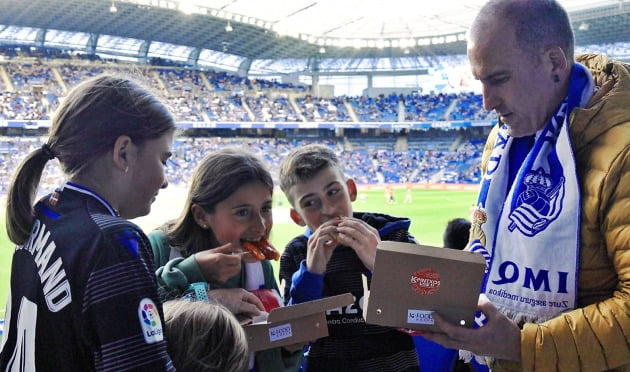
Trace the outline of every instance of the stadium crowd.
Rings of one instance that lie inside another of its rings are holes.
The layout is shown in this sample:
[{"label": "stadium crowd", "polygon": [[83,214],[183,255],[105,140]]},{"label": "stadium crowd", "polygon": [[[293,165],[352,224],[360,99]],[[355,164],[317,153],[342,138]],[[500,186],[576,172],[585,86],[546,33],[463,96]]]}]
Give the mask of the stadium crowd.
[{"label": "stadium crowd", "polygon": [[[412,149],[405,151],[394,151],[393,147],[382,146],[378,148],[365,147],[355,150],[344,149],[344,142],[333,139],[324,140],[306,139],[224,137],[191,137],[179,136],[175,143],[173,157],[168,161],[167,176],[171,184],[187,185],[195,165],[207,153],[229,146],[245,147],[265,160],[273,175],[277,174],[278,165],[284,156],[294,148],[311,143],[323,143],[333,149],[344,162],[346,173],[360,184],[441,182],[446,183],[475,183],[479,181],[480,171],[477,165],[482,148],[482,142],[469,141],[452,150],[446,147],[440,147],[429,149]],[[0,137],[0,195],[5,195],[12,173],[22,158],[32,150],[41,147],[45,140],[43,137]],[[56,162],[51,160],[44,174],[42,185],[53,187],[61,183],[61,172]]]},{"label": "stadium crowd", "polygon": [[[168,104],[179,122],[380,122],[460,120],[493,120],[492,116],[481,107],[481,95],[471,93],[449,94],[382,94],[376,97],[317,97],[312,95],[309,86],[287,84],[274,81],[245,78],[223,72],[198,70],[173,66],[148,66],[124,65],[77,55],[71,56],[51,49],[4,47],[0,52],[6,59],[0,63],[0,120],[49,120],[68,90],[88,78],[104,73],[132,76],[159,93]],[[348,130],[345,134],[324,141],[346,161],[348,174],[362,184],[419,182],[477,183],[480,170],[475,166],[481,150],[482,140],[460,135],[455,131],[432,130],[429,135],[423,131],[411,131],[405,134],[384,132],[374,135]],[[175,154],[169,165],[169,177],[172,183],[187,183],[195,163],[207,152],[229,145],[246,146],[266,160],[274,174],[283,155],[297,146],[322,140],[312,136],[305,138],[222,138],[210,136],[206,138],[181,136],[177,141]],[[24,155],[42,144],[41,137],[10,137],[0,138],[0,173],[3,177],[0,183],[0,194],[5,194],[12,170]],[[51,164],[42,183],[58,183],[59,168]],[[407,143],[402,150],[397,148],[397,139],[402,136]]]},{"label": "stadium crowd", "polygon": [[263,122],[344,122],[348,121],[379,122],[461,120],[479,120],[494,119],[495,115],[481,108],[481,96],[470,92],[446,94],[442,93],[382,94],[375,97],[362,96],[356,97],[316,97],[312,95],[310,86],[289,84],[275,81],[245,78],[223,72],[187,68],[175,66],[145,66],[120,64],[106,61],[96,62],[75,57],[71,59],[27,49],[10,52],[5,48],[3,52],[4,61],[0,65],[0,90],[1,98],[0,115],[1,119],[47,120],[65,93],[79,82],[102,73],[120,74],[142,80],[167,100],[178,121],[201,122],[223,121],[230,122],[258,121]]}]

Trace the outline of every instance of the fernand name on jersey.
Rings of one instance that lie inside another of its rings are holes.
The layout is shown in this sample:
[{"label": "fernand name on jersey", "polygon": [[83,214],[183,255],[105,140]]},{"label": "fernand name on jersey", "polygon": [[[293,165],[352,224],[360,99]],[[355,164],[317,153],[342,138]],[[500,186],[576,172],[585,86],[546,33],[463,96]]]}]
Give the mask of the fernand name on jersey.
[{"label": "fernand name on jersey", "polygon": [[46,225],[41,223],[39,220],[35,220],[30,237],[26,244],[16,249],[27,251],[32,255],[37,268],[47,306],[51,312],[58,312],[72,302],[70,287],[63,265],[61,257],[51,262],[51,258],[55,250],[56,246],[55,242],[50,239],[50,232],[46,230]]}]

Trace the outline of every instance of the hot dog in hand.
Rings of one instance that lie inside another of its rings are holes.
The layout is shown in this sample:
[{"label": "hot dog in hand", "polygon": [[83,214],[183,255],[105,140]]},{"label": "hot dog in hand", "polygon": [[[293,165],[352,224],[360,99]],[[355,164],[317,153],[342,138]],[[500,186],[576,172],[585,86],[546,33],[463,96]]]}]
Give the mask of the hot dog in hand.
[{"label": "hot dog in hand", "polygon": [[244,241],[242,244],[243,248],[251,254],[255,259],[260,260],[268,259],[279,260],[280,254],[266,239],[262,239],[256,242],[250,241]]}]

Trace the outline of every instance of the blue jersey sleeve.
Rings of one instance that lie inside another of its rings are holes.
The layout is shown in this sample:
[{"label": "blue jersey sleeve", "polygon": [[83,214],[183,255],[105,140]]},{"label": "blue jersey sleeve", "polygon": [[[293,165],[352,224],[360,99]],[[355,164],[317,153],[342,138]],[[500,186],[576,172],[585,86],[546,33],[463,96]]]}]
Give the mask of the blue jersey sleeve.
[{"label": "blue jersey sleeve", "polygon": [[301,261],[298,271],[295,272],[292,277],[292,282],[290,292],[289,304],[296,304],[319,299],[322,299],[323,283],[323,275],[313,273],[308,271],[306,267],[306,261]]}]

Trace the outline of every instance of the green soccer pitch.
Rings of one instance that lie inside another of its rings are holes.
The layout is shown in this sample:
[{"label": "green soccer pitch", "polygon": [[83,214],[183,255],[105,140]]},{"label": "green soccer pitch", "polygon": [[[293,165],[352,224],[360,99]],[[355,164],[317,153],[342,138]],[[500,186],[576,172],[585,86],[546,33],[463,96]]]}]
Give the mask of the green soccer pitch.
[{"label": "green soccer pitch", "polygon": [[[438,246],[442,245],[442,234],[447,223],[450,219],[460,217],[469,218],[470,208],[475,203],[477,191],[471,191],[427,190],[417,189],[412,190],[412,200],[409,204],[404,202],[406,189],[394,189],[394,204],[387,204],[383,190],[359,190],[359,196],[352,206],[355,211],[379,212],[399,217],[409,217],[412,221],[410,229],[411,233],[421,244]],[[147,232],[168,219],[176,217],[181,209],[186,193],[185,189],[169,188],[160,192],[149,216],[133,220]],[[286,199],[278,192],[275,197],[274,206],[274,224],[271,235],[270,240],[275,247],[281,251],[289,240],[303,232],[304,228],[297,225],[290,220],[288,207]],[[0,230],[0,273],[0,318],[4,318],[4,309],[9,286],[11,258],[14,247],[7,237],[4,221],[5,215],[4,210],[0,217],[0,222],[2,226]],[[278,275],[278,262],[272,261],[276,276]]]}]

